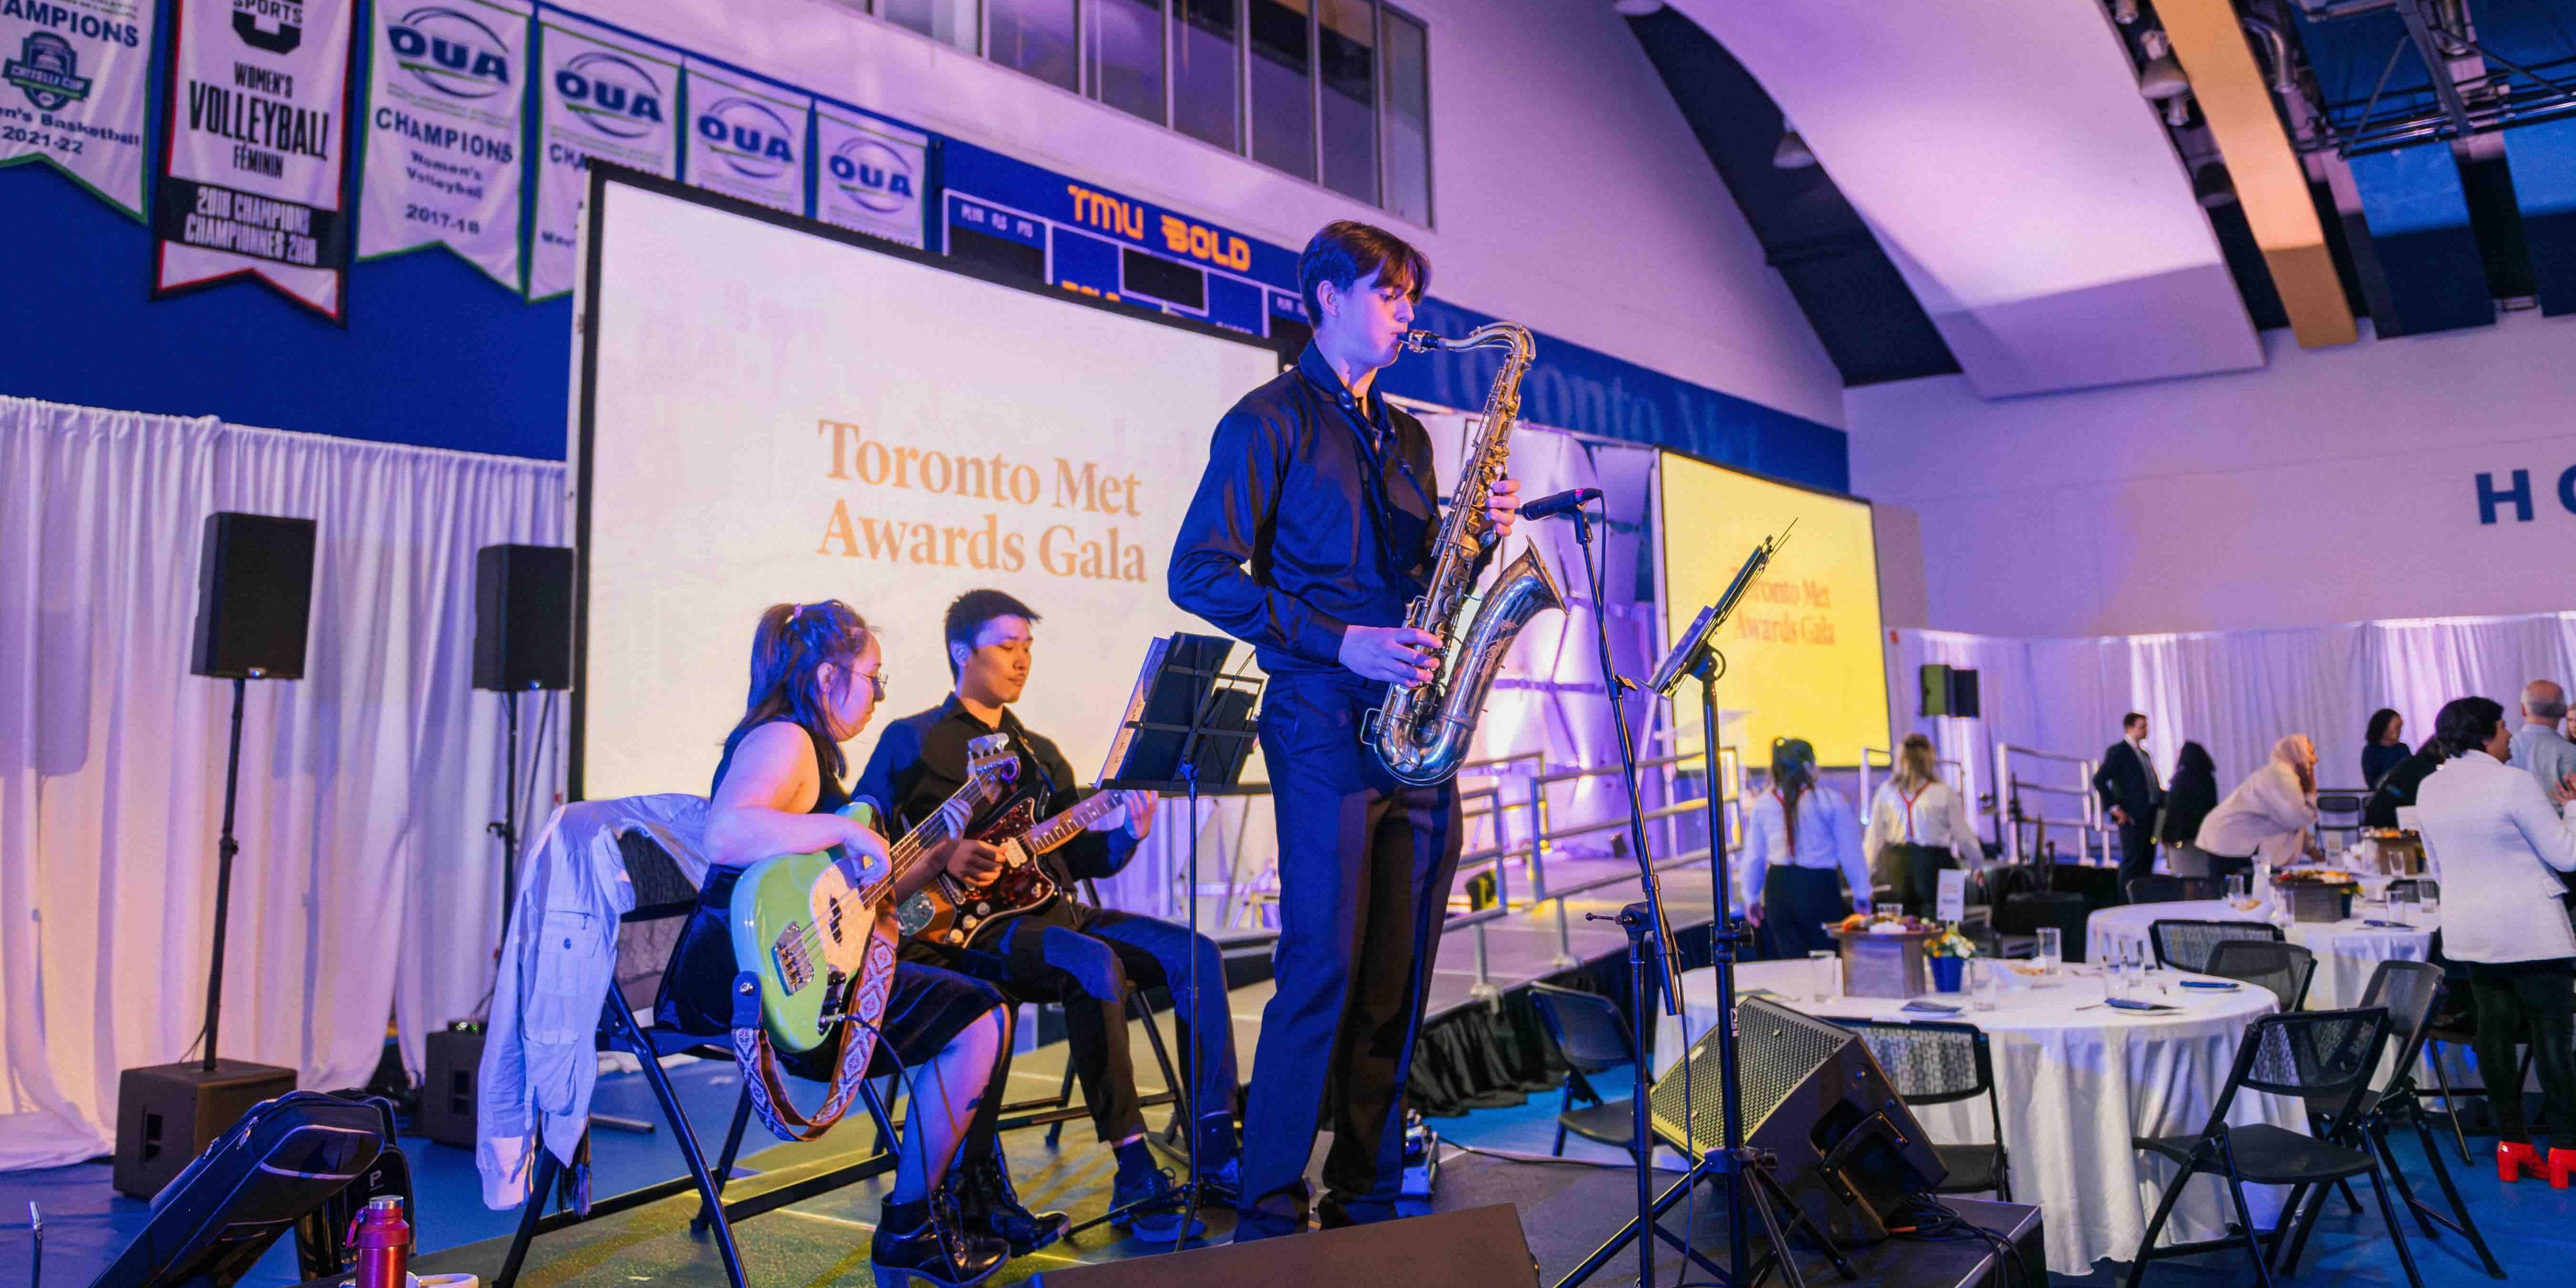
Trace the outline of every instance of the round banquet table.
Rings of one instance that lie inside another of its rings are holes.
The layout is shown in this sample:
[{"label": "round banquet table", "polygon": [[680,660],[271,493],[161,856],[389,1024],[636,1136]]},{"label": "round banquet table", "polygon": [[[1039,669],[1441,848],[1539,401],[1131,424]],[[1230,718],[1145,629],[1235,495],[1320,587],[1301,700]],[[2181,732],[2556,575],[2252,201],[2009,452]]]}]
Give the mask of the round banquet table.
[{"label": "round banquet table", "polygon": [[[2014,1201],[2044,1208],[2048,1268],[2056,1274],[2086,1274],[2103,1258],[2131,1259],[2174,1167],[2132,1147],[2133,1136],[2190,1134],[2205,1126],[2248,1025],[2277,1008],[2273,996],[2260,988],[2208,994],[2171,986],[2180,973],[2164,973],[2165,992],[2146,994],[2179,1010],[2149,1013],[2103,1008],[2104,979],[2081,965],[2037,987],[2004,989],[1993,1011],[1969,1010],[1967,993],[1933,995],[1963,1008],[1957,1016],[1913,1016],[1897,1000],[1862,998],[1811,999],[1815,972],[1806,961],[1749,962],[1737,968],[1738,996],[1764,991],[1794,1009],[1824,1018],[1972,1022],[1989,1035]],[[2164,1233],[2168,1242],[2214,1238],[2224,1233],[2224,1182],[2195,1177]],[[1987,1143],[1994,1135],[1983,1098],[1915,1109],[1923,1129],[1940,1144]],[[2295,1101],[2244,1091],[2230,1109],[2232,1123],[2266,1122],[2305,1132],[2304,1111]],[[1716,1024],[1714,971],[1703,968],[1684,975],[1688,1036],[1698,1040]],[[1659,1015],[1656,1047],[1669,1078],[1685,1047],[1680,1019]],[[2283,1193],[2269,1187],[2247,1187],[2258,1226],[2276,1221]]]},{"label": "round banquet table", "polygon": [[[2358,917],[2335,922],[2292,923],[2285,931],[2288,941],[2307,948],[2316,957],[2316,971],[2308,994],[2307,1009],[2341,1009],[2359,1006],[2377,962],[2385,960],[2427,961],[2438,917],[2412,911],[2412,928],[2368,925],[2368,920],[2395,920],[2382,908],[2375,917]],[[2129,905],[2095,910],[2087,920],[2087,962],[2107,962],[2111,950],[2134,946],[2142,961],[2154,961],[2149,928],[2155,920],[2239,921],[2260,922],[2269,919],[2269,903],[2242,910],[2224,899]]]}]

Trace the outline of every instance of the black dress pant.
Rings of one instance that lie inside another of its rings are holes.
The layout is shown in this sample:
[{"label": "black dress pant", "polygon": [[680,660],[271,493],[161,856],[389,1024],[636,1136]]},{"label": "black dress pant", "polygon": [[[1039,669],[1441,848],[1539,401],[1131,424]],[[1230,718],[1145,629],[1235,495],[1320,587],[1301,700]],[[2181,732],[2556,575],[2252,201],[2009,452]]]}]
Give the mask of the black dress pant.
[{"label": "black dress pant", "polygon": [[2519,1069],[2515,1047],[2526,1042],[2533,1048],[2533,1065],[2543,1092],[2544,1123],[2553,1149],[2576,1149],[2576,967],[2576,961],[2562,958],[2505,963],[2467,962],[2477,1022],[2473,1048],[2502,1141],[2529,1143],[2521,1087],[2511,1083]]},{"label": "black dress pant", "polygon": [[1953,852],[1941,847],[1899,842],[1888,845],[1883,852],[1882,867],[1894,890],[1895,900],[1905,913],[1928,918],[1936,911],[1939,894],[1939,873],[1959,867]]},{"label": "black dress pant", "polygon": [[2121,897],[2125,902],[2128,883],[2132,880],[2153,874],[2156,851],[2152,828],[2147,821],[2137,820],[2117,827],[2121,850],[2118,866]]},{"label": "black dress pant", "polygon": [[1362,716],[1381,699],[1385,686],[1313,675],[1274,675],[1260,714],[1260,736],[1271,782],[1278,837],[1280,938],[1275,951],[1275,992],[1264,1013],[1246,1106],[1238,1240],[1301,1231],[1312,1196],[1304,1176],[1320,1120],[1334,1133],[1323,1169],[1325,1223],[1367,1223],[1393,1217],[1402,1182],[1405,1094],[1460,846],[1459,804],[1452,786],[1408,787],[1388,777],[1359,739]]}]

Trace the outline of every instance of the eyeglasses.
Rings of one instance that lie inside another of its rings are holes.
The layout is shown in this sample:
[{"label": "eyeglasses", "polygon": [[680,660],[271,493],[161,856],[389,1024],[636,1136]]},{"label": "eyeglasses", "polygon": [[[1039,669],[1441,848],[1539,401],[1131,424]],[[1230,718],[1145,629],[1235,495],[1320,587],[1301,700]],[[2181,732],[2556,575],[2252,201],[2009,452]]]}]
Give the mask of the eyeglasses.
[{"label": "eyeglasses", "polygon": [[865,679],[871,684],[875,701],[884,701],[888,692],[888,682],[882,667],[876,673],[852,673],[860,678]]}]

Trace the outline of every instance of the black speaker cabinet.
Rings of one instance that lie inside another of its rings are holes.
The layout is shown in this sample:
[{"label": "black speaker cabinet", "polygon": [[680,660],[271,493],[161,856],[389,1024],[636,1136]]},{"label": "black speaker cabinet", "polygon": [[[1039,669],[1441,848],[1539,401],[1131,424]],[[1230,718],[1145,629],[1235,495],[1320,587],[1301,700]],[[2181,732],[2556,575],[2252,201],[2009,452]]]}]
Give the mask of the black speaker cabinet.
[{"label": "black speaker cabinet", "polygon": [[208,514],[202,535],[198,609],[192,643],[191,672],[196,675],[218,678],[301,679],[304,673],[317,528],[313,520],[227,512]]},{"label": "black speaker cabinet", "polygon": [[[1881,1241],[1889,1235],[1883,1217],[1898,1197],[1936,1185],[1947,1174],[1931,1145],[1864,1043],[1852,1031],[1757,998],[1740,1002],[1736,1012],[1743,1119],[1746,1143],[1778,1157],[1777,1179],[1800,1210],[1838,1241],[1853,1244]],[[1714,1027],[1685,1057],[1690,1065],[1691,1100],[1684,1104],[1685,1079],[1675,1070],[1656,1083],[1649,1103],[1658,1137],[1678,1149],[1705,1151],[1723,1143],[1718,1032]],[[1846,1146],[1838,1166],[1828,1169],[1826,1159]]]},{"label": "black speaker cabinet", "polygon": [[471,1149],[476,1145],[477,1111],[476,1085],[485,1036],[479,1025],[450,1027],[427,1035],[424,1070],[417,1121],[421,1133],[439,1143]]},{"label": "black speaker cabinet", "polygon": [[1949,695],[1950,714],[1955,717],[1974,718],[1981,716],[1979,672],[1973,669],[1951,668]]},{"label": "black speaker cabinet", "polygon": [[117,1191],[140,1200],[152,1198],[255,1105],[296,1090],[295,1070],[219,1058],[213,1071],[205,1070],[202,1061],[127,1069],[120,1075],[112,1182]]},{"label": "black speaker cabinet", "polygon": [[1536,1288],[1539,1276],[1516,1209],[1507,1203],[1311,1233],[1302,1236],[1207,1247],[1168,1254],[1047,1270],[1029,1279],[1030,1288],[1202,1288],[1213,1283],[1238,1288],[1315,1288],[1320,1285],[1366,1283],[1415,1288]]},{"label": "black speaker cabinet", "polygon": [[573,551],[569,548],[526,545],[496,545],[479,549],[476,562],[476,616],[473,683],[477,689],[505,691],[571,688]]}]

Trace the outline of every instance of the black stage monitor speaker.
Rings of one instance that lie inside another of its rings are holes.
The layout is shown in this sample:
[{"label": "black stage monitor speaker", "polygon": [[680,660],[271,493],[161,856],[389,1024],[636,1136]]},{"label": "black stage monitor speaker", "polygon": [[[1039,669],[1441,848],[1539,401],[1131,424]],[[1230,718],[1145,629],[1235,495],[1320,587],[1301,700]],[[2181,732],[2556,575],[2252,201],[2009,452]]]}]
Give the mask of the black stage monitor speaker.
[{"label": "black stage monitor speaker", "polygon": [[439,1143],[470,1149],[477,1147],[477,1110],[476,1083],[486,1035],[480,1024],[459,1022],[427,1035],[423,1079],[416,1123],[422,1134]]},{"label": "black stage monitor speaker", "polygon": [[497,545],[480,548],[476,562],[476,612],[473,683],[478,690],[563,690],[571,688],[573,552],[570,548],[528,545]]},{"label": "black stage monitor speaker", "polygon": [[1951,715],[1963,718],[1976,718],[1981,716],[1979,674],[1975,669],[1953,668],[1950,675],[1949,702]]},{"label": "black stage monitor speaker", "polygon": [[[1929,1190],[1947,1175],[1928,1140],[1867,1048],[1852,1031],[1758,998],[1739,1003],[1737,1017],[1742,1116],[1747,1144],[1777,1156],[1776,1178],[1800,1210],[1837,1240],[1851,1245],[1887,1238],[1886,1216],[1905,1195]],[[1657,1082],[1649,1101],[1656,1135],[1677,1149],[1705,1152],[1723,1143],[1718,1032],[1714,1027],[1687,1055],[1692,1096],[1685,1113],[1684,1078],[1676,1068]]]},{"label": "black stage monitor speaker", "polygon": [[220,511],[207,516],[202,537],[198,608],[192,645],[191,673],[216,678],[301,679],[304,673],[317,528],[313,520]]},{"label": "black stage monitor speaker", "polygon": [[1536,1288],[1539,1276],[1516,1209],[1507,1203],[1324,1231],[1297,1237],[1206,1247],[1182,1252],[1048,1270],[1029,1279],[1030,1288],[1202,1288],[1213,1283],[1238,1288],[1316,1288],[1321,1285],[1366,1283],[1413,1288]]},{"label": "black stage monitor speaker", "polygon": [[255,1106],[296,1090],[294,1070],[220,1058],[212,1071],[197,1060],[121,1070],[118,1093],[116,1146],[111,1179],[117,1192],[149,1200]]}]

